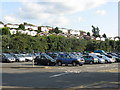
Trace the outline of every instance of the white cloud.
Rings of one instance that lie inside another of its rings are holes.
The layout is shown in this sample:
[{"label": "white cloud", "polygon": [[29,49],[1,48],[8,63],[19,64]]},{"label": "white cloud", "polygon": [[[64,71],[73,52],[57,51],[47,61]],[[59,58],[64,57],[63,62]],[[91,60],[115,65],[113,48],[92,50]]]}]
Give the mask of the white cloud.
[{"label": "white cloud", "polygon": [[6,23],[20,23],[21,22],[17,17],[13,16],[10,16],[8,15],[3,17],[3,21]]},{"label": "white cloud", "polygon": [[[106,2],[110,0],[30,0],[32,1],[28,0],[21,0],[22,6],[18,9],[18,13],[17,14],[12,16],[8,15],[4,17],[4,21],[6,22],[15,23],[19,23],[20,21],[27,20],[37,20],[38,22],[42,22],[42,24],[59,25],[63,25],[68,24],[70,20],[69,15],[84,11],[90,9],[95,8],[106,3]],[[80,22],[85,20],[81,17],[78,17],[78,21]],[[102,14],[106,13],[103,10]],[[20,3],[20,0],[19,1]]]},{"label": "white cloud", "polygon": [[106,13],[106,11],[104,10],[98,10],[97,9],[96,14],[103,15],[107,14]]},{"label": "white cloud", "polygon": [[[68,24],[68,17],[65,16],[68,15],[76,13],[81,12],[82,12],[82,11],[90,9],[95,8],[106,3],[106,2],[110,0],[58,0],[60,1],[56,0],[38,0],[32,1],[26,0],[22,2],[22,6],[23,5],[20,9],[19,7],[19,14],[18,12],[19,18],[28,19],[32,19],[40,21],[44,23],[48,23],[49,25],[49,23],[54,25],[59,24],[59,25],[62,24]],[[80,18],[79,17],[79,21],[81,21],[84,19]]]},{"label": "white cloud", "polygon": [[82,17],[78,17],[78,21],[81,22],[85,21],[86,20]]}]

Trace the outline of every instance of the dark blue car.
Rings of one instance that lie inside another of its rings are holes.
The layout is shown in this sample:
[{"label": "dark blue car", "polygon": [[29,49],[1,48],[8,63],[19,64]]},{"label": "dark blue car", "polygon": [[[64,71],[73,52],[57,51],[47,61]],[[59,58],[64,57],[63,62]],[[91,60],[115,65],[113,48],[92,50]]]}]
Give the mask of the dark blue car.
[{"label": "dark blue car", "polygon": [[59,54],[57,58],[56,56],[57,64],[57,65],[62,66],[62,64],[68,65],[69,64],[73,64],[71,65],[76,66],[78,63],[81,67],[83,65],[85,61],[84,60],[84,59],[77,58],[73,57],[68,54]]}]

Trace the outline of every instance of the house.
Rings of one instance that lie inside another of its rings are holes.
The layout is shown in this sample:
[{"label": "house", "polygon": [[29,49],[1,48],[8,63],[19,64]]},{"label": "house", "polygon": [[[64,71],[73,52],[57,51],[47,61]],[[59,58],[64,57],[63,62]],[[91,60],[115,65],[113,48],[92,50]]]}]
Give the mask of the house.
[{"label": "house", "polygon": [[58,29],[64,33],[64,34],[68,34],[68,29],[64,28],[60,28]]},{"label": "house", "polygon": [[38,27],[33,25],[24,25],[26,30],[38,30]]},{"label": "house", "polygon": [[96,40],[106,41],[105,40],[105,38],[101,37],[97,37]]},{"label": "house", "polygon": [[32,36],[36,36],[37,34],[37,32],[35,31],[31,31],[30,34]]},{"label": "house", "polygon": [[23,34],[25,34],[23,30],[19,30],[17,31]]},{"label": "house", "polygon": [[5,27],[14,28],[19,28],[19,24],[6,24]]},{"label": "house", "polygon": [[44,26],[41,26],[40,29],[42,32],[49,32],[49,31],[48,27]]},{"label": "house", "polygon": [[10,29],[10,33],[12,34],[16,34],[17,32],[17,30],[15,29]]},{"label": "house", "polygon": [[85,35],[86,35],[88,34],[84,31],[80,31],[80,36]]},{"label": "house", "polygon": [[14,25],[12,24],[6,24],[5,27],[14,28]]},{"label": "house", "polygon": [[19,24],[15,24],[14,23],[13,28],[19,28]]},{"label": "house", "polygon": [[80,35],[80,31],[78,30],[74,30],[70,29],[70,34],[75,35]]},{"label": "house", "polygon": [[41,26],[37,29],[40,30],[43,32],[46,32],[47,33],[51,30],[53,30],[53,27],[47,26]]},{"label": "house", "polygon": [[25,29],[24,34],[31,35],[31,31],[27,30],[26,31]]}]

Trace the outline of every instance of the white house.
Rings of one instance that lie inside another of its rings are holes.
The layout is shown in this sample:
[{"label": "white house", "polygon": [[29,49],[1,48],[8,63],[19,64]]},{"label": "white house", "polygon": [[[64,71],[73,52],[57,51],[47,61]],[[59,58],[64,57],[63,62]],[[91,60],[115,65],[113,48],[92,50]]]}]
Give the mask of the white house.
[{"label": "white house", "polygon": [[20,26],[17,24],[7,24],[4,26],[11,28],[18,28]]},{"label": "white house", "polygon": [[41,31],[44,32],[49,32],[49,31],[48,27],[44,26],[41,26]]},{"label": "white house", "polygon": [[17,31],[23,34],[25,34],[23,30],[19,30]]},{"label": "white house", "polygon": [[19,28],[19,24],[15,24],[14,23],[13,28]]},{"label": "white house", "polygon": [[14,28],[14,25],[12,24],[6,24],[5,26],[10,28]]},{"label": "white house", "polygon": [[0,24],[0,28],[3,28],[4,26],[4,24]]},{"label": "white house", "polygon": [[16,34],[17,32],[17,30],[15,29],[10,29],[10,33],[12,34]]},{"label": "white house", "polygon": [[64,34],[68,34],[68,29],[64,28],[60,28],[58,29],[64,33]]},{"label": "white house", "polygon": [[106,41],[105,40],[105,38],[101,37],[97,37],[96,40]]},{"label": "white house", "polygon": [[23,34],[27,34],[33,36],[37,35],[37,32],[35,31],[31,31],[27,30],[23,31],[25,30],[18,30],[18,32],[21,32]]},{"label": "white house", "polygon": [[29,35],[33,36],[37,35],[37,32],[35,31],[31,31],[31,34]]},{"label": "white house", "polygon": [[27,30],[26,31],[25,29],[24,34],[31,35],[31,31]]},{"label": "white house", "polygon": [[53,29],[53,27],[47,26],[47,27],[49,31]]},{"label": "white house", "polygon": [[38,30],[38,27],[36,26],[29,25],[25,25],[25,29],[34,30]]},{"label": "white house", "polygon": [[80,31],[78,30],[72,30],[71,28],[70,33],[70,34],[75,35],[80,35]]}]

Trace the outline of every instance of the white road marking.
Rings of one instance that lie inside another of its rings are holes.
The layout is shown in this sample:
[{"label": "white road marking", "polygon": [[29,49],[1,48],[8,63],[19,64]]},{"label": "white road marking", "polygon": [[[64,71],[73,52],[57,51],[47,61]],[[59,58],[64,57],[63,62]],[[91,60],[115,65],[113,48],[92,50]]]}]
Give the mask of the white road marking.
[{"label": "white road marking", "polygon": [[80,69],[79,71],[66,71],[63,73],[58,74],[50,76],[50,78],[55,77],[57,77],[63,75],[70,73],[81,73]]},{"label": "white road marking", "polygon": [[66,72],[64,73],[62,73],[50,76],[50,78],[55,77],[62,76],[60,75],[69,74]]}]

